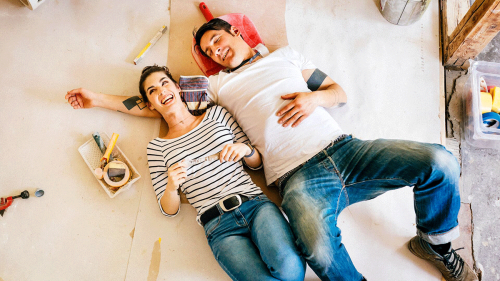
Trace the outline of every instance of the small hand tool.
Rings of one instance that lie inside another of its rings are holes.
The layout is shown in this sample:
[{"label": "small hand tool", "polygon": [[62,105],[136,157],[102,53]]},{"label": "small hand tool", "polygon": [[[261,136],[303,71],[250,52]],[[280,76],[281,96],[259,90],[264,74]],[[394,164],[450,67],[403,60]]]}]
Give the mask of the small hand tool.
[{"label": "small hand tool", "polygon": [[207,6],[204,2],[201,2],[199,5],[199,7],[207,22],[214,18]]},{"label": "small hand tool", "polygon": [[119,134],[113,133],[106,150],[102,158],[101,159],[101,169],[105,169],[104,168],[109,162],[111,162],[111,154],[113,150],[119,136]]},{"label": "small hand tool", "polygon": [[187,160],[189,165],[192,165],[200,163],[206,161],[212,161],[219,160],[220,156],[220,152],[217,153],[209,156],[192,159]]},{"label": "small hand tool", "polygon": [[0,198],[0,214],[2,217],[4,213],[7,208],[12,204],[13,200],[13,199],[21,197],[22,199],[26,199],[29,198],[29,192],[26,190],[19,195],[17,196],[12,196],[4,198]]},{"label": "small hand tool", "polygon": [[[103,155],[106,154],[107,148],[105,144],[104,144],[102,139],[100,136],[99,132],[95,132],[94,134],[93,132],[93,137],[96,143]],[[113,161],[113,156],[111,153],[109,156],[109,162]]]}]

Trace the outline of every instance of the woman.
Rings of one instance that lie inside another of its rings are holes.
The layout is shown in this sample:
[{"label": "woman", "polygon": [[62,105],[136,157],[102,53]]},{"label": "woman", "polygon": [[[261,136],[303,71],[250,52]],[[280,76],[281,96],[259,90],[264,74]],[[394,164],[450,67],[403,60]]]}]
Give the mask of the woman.
[{"label": "woman", "polygon": [[[179,187],[197,211],[197,222],[204,227],[208,242],[216,259],[229,276],[234,280],[303,280],[305,273],[305,263],[295,248],[294,239],[288,224],[275,204],[271,202],[251,180],[250,176],[244,171],[242,161],[251,168],[261,167],[261,156],[250,144],[248,139],[231,115],[223,108],[215,105],[199,116],[194,116],[186,108],[180,97],[180,88],[166,67],[155,66],[144,67],[139,84],[141,95],[151,109],[159,112],[170,127],[166,136],[152,140],[148,146],[148,159],[152,181],[160,208],[163,214],[170,217],[176,215],[180,209]],[[215,160],[207,156],[217,155]]]}]

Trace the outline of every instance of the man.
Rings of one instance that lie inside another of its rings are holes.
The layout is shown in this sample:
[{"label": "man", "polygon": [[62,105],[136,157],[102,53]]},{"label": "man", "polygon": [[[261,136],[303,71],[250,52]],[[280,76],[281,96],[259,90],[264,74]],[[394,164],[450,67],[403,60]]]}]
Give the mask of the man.
[{"label": "man", "polygon": [[[288,217],[299,248],[310,266],[322,280],[365,280],[353,264],[341,240],[340,230],[337,226],[337,219],[341,211],[349,205],[374,198],[387,191],[407,186],[413,186],[418,235],[411,239],[408,246],[412,253],[433,263],[442,273],[446,280],[477,280],[475,273],[451,247],[451,241],[459,236],[457,215],[460,207],[458,184],[459,176],[459,166],[455,158],[440,145],[396,140],[363,141],[344,134],[341,129],[325,108],[343,105],[346,101],[346,95],[340,86],[301,55],[289,47],[282,48],[270,54],[264,46],[260,45],[253,49],[244,42],[238,29],[219,19],[213,19],[198,29],[195,38],[203,53],[228,69],[210,77],[209,97],[215,102],[227,108],[233,115],[252,142],[262,153],[267,184],[276,184],[283,198],[282,207]],[[66,96],[75,108],[81,106],[76,99],[85,96],[75,89]]]}]

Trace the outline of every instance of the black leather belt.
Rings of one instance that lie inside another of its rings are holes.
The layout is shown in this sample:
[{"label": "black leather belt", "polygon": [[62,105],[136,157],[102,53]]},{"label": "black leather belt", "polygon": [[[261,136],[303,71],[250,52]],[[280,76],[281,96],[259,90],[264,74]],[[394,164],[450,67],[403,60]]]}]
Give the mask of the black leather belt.
[{"label": "black leather belt", "polygon": [[215,205],[206,211],[200,216],[200,220],[203,226],[211,220],[221,215],[221,214],[217,206],[220,206],[221,210],[225,213],[233,210],[239,207],[244,202],[248,201],[249,199],[248,197],[239,195],[231,195],[222,199]]}]

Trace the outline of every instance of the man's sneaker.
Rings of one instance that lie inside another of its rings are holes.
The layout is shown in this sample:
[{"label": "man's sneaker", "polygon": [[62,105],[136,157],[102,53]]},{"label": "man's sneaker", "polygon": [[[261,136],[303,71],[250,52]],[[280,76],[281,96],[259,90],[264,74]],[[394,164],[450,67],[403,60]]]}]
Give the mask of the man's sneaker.
[{"label": "man's sneaker", "polygon": [[468,264],[464,262],[458,253],[450,247],[447,253],[442,256],[433,250],[428,243],[418,236],[416,236],[409,241],[408,246],[409,250],[416,256],[429,261],[439,269],[446,281],[477,281],[478,277]]}]

